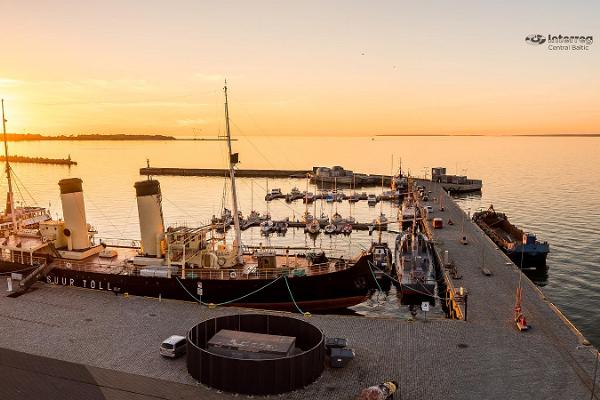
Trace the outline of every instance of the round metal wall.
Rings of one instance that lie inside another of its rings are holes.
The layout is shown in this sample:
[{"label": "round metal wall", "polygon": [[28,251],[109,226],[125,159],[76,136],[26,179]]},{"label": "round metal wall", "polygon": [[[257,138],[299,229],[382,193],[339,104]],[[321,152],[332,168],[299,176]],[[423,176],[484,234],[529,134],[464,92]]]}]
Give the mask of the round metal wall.
[{"label": "round metal wall", "polygon": [[[210,387],[229,392],[257,395],[278,394],[301,388],[315,381],[323,373],[325,355],[324,336],[320,329],[301,319],[284,316],[257,314],[238,314],[206,320],[191,329],[187,336],[187,368],[189,373],[200,382]],[[233,358],[207,351],[207,342],[221,329],[296,337],[296,345],[301,351],[293,355],[277,358],[260,360]]]}]

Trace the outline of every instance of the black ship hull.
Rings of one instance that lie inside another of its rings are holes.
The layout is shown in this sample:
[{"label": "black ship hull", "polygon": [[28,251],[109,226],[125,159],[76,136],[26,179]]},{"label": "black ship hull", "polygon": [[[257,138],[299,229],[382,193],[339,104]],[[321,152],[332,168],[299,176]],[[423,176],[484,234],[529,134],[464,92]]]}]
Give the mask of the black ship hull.
[{"label": "black ship hull", "polygon": [[[363,255],[353,266],[332,272],[315,275],[297,276],[276,279],[227,279],[227,275],[220,279],[183,279],[173,276],[169,278],[112,274],[60,268],[55,268],[45,277],[39,279],[49,284],[77,287],[139,296],[158,297],[191,301],[199,300],[206,304],[239,306],[275,310],[298,312],[298,307],[304,312],[326,311],[345,308],[361,303],[368,298],[376,286],[368,265],[369,256]],[[2,265],[4,270],[15,266]]]},{"label": "black ship hull", "polygon": [[509,252],[503,249],[502,249],[507,255],[515,265],[520,266],[522,265],[524,269],[540,269],[547,268],[546,260],[547,256],[547,253],[541,252]]}]

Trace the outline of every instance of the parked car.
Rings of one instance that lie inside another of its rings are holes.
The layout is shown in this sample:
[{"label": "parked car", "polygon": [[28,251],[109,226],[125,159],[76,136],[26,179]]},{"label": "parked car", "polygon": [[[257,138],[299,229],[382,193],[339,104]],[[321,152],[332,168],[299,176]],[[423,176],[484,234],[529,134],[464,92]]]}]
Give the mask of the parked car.
[{"label": "parked car", "polygon": [[172,335],[161,343],[160,348],[160,353],[162,357],[176,358],[186,353],[186,338],[182,336]]}]

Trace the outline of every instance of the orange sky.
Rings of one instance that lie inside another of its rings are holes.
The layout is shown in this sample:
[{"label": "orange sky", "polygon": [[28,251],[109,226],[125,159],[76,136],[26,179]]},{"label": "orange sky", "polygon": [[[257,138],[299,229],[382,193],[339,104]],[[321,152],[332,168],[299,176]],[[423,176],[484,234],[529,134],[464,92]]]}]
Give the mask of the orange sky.
[{"label": "orange sky", "polygon": [[92,4],[63,0],[36,3],[1,0],[4,36],[0,74],[0,97],[5,97],[9,132],[53,134],[94,133],[156,133],[183,136],[211,136],[223,131],[222,89],[224,76],[228,78],[234,134],[250,135],[491,134],[600,133],[600,43],[593,43],[588,51],[554,51],[524,42],[529,33],[589,35],[600,41],[600,5],[577,1],[549,6],[545,1],[505,4],[441,1],[436,3],[340,1],[321,2],[231,1],[219,2],[183,1],[165,2],[105,1]]}]

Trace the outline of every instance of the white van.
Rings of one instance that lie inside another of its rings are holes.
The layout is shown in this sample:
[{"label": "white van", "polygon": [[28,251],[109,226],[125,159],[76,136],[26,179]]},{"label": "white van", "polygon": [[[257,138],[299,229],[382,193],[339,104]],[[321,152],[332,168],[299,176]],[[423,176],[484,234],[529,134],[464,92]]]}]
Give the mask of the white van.
[{"label": "white van", "polygon": [[182,336],[172,335],[161,343],[160,350],[160,354],[165,357],[176,358],[186,353],[186,338]]}]

